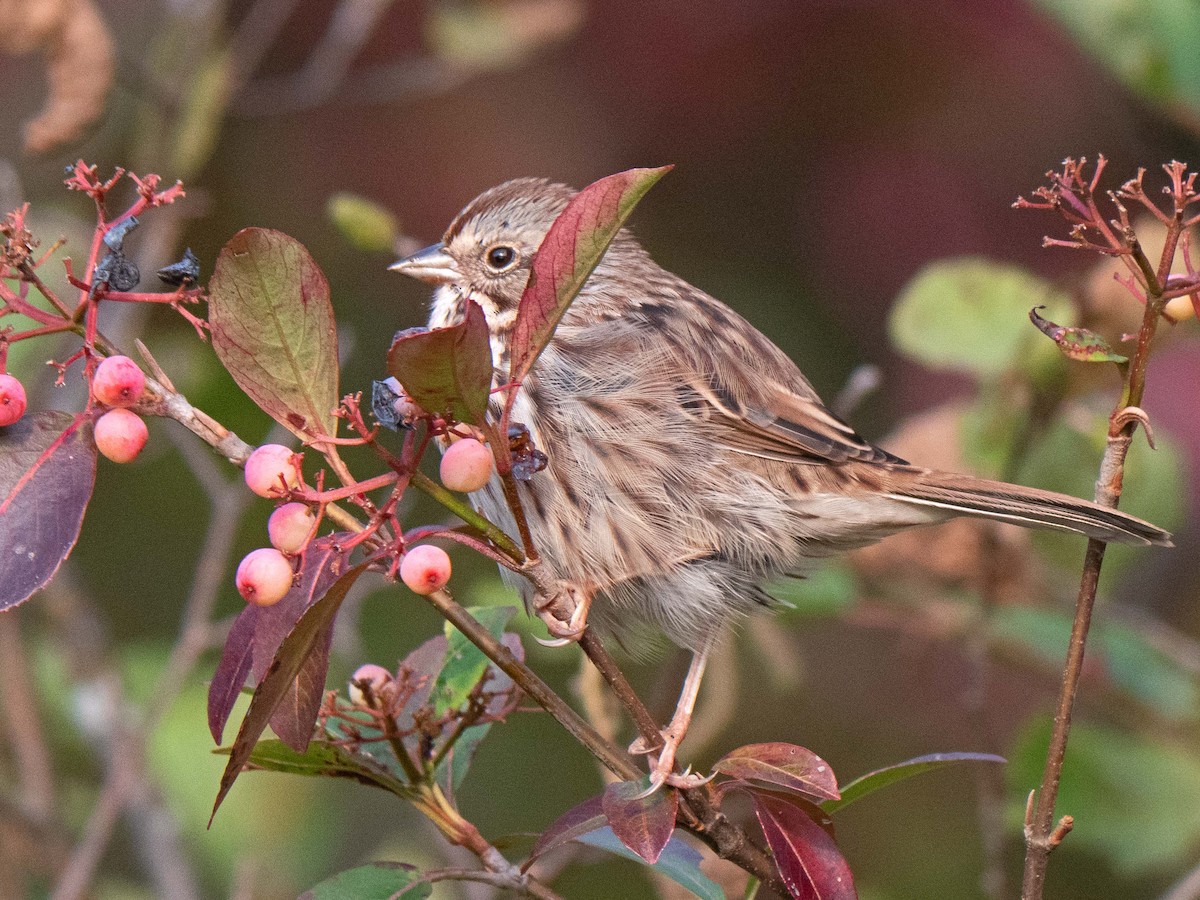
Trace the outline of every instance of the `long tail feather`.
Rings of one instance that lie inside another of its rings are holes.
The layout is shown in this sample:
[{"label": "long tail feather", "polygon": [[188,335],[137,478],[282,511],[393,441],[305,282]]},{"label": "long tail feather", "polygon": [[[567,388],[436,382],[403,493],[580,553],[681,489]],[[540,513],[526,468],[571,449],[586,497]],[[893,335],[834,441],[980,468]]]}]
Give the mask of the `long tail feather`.
[{"label": "long tail feather", "polygon": [[1169,547],[1174,545],[1168,532],[1150,523],[1122,512],[1068,495],[962,475],[924,471],[900,492],[890,494],[894,499],[944,509],[954,514],[1005,521],[1028,527],[1062,530],[1078,533],[1104,541]]}]

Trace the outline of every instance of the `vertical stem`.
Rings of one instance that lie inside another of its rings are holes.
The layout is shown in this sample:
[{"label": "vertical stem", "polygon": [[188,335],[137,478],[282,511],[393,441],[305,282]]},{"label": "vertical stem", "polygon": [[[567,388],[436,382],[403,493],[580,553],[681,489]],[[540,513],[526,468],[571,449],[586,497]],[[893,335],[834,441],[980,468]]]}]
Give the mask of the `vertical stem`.
[{"label": "vertical stem", "polygon": [[[1069,832],[1073,821],[1068,815],[1055,827],[1054,813],[1070,728],[1073,705],[1082,671],[1087,636],[1091,621],[1106,543],[1090,538],[1087,546],[1061,688],[1041,784],[1037,793],[1036,807],[1027,812],[1025,827],[1026,856],[1022,886],[1022,900],[1042,900],[1049,854]],[[1110,418],[1109,436],[1095,491],[1095,501],[1115,509],[1120,499],[1125,461],[1137,420],[1123,415],[1127,407],[1140,405],[1143,397],[1150,347],[1164,304],[1162,296],[1163,287],[1135,238],[1126,235],[1132,257],[1146,277],[1146,305],[1135,352],[1130,364],[1127,384],[1121,400]],[[1174,245],[1169,243],[1167,251],[1173,253]]]}]

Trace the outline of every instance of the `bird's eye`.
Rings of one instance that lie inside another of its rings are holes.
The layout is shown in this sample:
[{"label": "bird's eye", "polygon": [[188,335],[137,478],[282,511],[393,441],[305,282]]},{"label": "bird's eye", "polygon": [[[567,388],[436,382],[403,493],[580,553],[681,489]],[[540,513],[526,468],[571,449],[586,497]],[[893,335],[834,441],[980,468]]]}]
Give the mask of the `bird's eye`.
[{"label": "bird's eye", "polygon": [[517,260],[517,252],[513,247],[505,245],[498,245],[489,249],[486,254],[487,265],[495,272],[503,272],[513,268]]}]

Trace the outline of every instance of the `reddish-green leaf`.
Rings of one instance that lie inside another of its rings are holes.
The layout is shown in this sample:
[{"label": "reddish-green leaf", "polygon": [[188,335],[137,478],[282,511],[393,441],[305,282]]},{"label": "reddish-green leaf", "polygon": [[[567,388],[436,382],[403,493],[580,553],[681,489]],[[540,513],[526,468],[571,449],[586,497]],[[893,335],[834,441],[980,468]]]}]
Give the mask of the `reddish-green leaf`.
[{"label": "reddish-green leaf", "polygon": [[808,815],[800,800],[794,801],[782,795],[763,791],[749,790],[756,814],[779,871],[780,876],[791,897],[801,900],[857,900],[857,894],[850,869],[831,836]]},{"label": "reddish-green leaf", "polygon": [[613,831],[625,846],[649,864],[655,863],[673,833],[678,804],[678,791],[661,788],[646,796],[640,797],[650,786],[649,776],[637,781],[614,783],[607,786],[602,796],[602,809]]},{"label": "reddish-green leaf", "polygon": [[510,380],[515,383],[522,381],[550,339],[557,325],[637,203],[672,166],[656,168],[633,169],[600,179],[576,194],[552,225],[537,251],[529,280],[520,302],[512,337]]},{"label": "reddish-green leaf", "polygon": [[1007,761],[1002,757],[994,754],[970,752],[952,752],[927,755],[915,758],[865,774],[842,786],[840,798],[828,800],[819,804],[824,811],[831,814],[880,789],[913,776],[947,765],[960,762],[982,762],[1003,764]]},{"label": "reddish-green leaf", "polygon": [[90,424],[63,412],[38,412],[0,429],[0,611],[20,604],[49,581],[75,544],[94,485],[96,457]]},{"label": "reddish-green leaf", "polygon": [[[365,785],[381,788],[403,798],[411,798],[412,792],[405,783],[377,765],[372,758],[353,753],[338,744],[324,741],[313,741],[304,752],[298,752],[278,740],[261,740],[255,745],[246,766],[246,770],[263,770],[312,777],[328,777],[349,779]],[[224,747],[213,752],[227,755],[230,751]]]},{"label": "reddish-green leaf", "polygon": [[412,399],[425,411],[458,421],[477,424],[483,421],[493,377],[493,365],[487,321],[478,304],[468,298],[463,322],[435,330],[411,329],[398,335],[388,353],[387,364],[389,373],[398,380]]},{"label": "reddish-green leaf", "polygon": [[1054,341],[1067,358],[1078,361],[1091,362],[1110,362],[1122,364],[1128,363],[1128,357],[1115,352],[1104,338],[1089,329],[1078,327],[1068,327],[1055,324],[1039,315],[1038,310],[1046,308],[1043,305],[1030,309],[1029,316],[1035,326]]},{"label": "reddish-green leaf", "polygon": [[713,770],[738,779],[760,782],[794,791],[821,800],[837,799],[839,794],[835,775],[828,763],[806,748],[786,743],[764,743],[743,746],[732,751],[714,765]]},{"label": "reddish-green leaf", "polygon": [[349,589],[366,568],[364,563],[347,571],[313,604],[305,611],[282,643],[256,689],[230,754],[230,758],[222,777],[212,815],[213,817],[249,758],[256,742],[267,726],[276,710],[289,694],[309,655],[326,636]]},{"label": "reddish-green leaf", "polygon": [[247,228],[237,233],[220,252],[209,287],[209,320],[215,352],[239,386],[267,413],[302,439],[333,434],[337,423],[333,413],[339,401],[337,337],[328,282],[304,246],[284,233],[264,228]]},{"label": "reddish-green leaf", "polygon": [[589,799],[567,811],[546,829],[538,838],[528,858],[521,867],[524,872],[541,856],[592,831],[608,825],[602,806],[602,796],[597,796]]}]

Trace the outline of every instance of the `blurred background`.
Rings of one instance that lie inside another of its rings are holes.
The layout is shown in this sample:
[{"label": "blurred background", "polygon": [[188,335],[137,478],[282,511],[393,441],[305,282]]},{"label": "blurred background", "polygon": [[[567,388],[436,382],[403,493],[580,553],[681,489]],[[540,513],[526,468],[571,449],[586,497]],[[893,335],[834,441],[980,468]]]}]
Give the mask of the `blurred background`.
[{"label": "blurred background", "polygon": [[[659,262],[738,309],[795,358],[826,399],[840,397],[861,432],[904,457],[1089,495],[1119,380],[1113,368],[1060,362],[1023,316],[1039,301],[1117,341],[1140,320],[1139,306],[1112,279],[1112,261],[1040,245],[1067,230],[1053,214],[1011,208],[1067,156],[1107,156],[1109,189],[1144,168],[1153,194],[1170,159],[1200,164],[1200,11],[1183,0],[1018,3],[587,0],[0,0],[0,207],[30,202],[33,231],[81,260],[95,222],[89,200],[62,189],[63,167],[77,160],[185,181],[187,200],[149,215],[127,244],[147,273],[194,249],[208,277],[221,244],[246,225],[277,227],[304,241],[331,281],[343,357],[343,391],[369,390],[395,330],[424,322],[427,289],[385,271],[395,252],[433,242],[456,211],[479,191],[516,175],[543,175],[579,186],[625,167],[676,164],[636,211],[631,227]],[[238,557],[263,542],[269,504],[249,499],[237,473],[171,422],[152,422],[149,448],[131,467],[102,463],[78,549],[44,594],[0,618],[0,896],[284,898],[369,858],[442,866],[464,862],[412,809],[366,787],[266,774],[244,776],[210,830],[204,828],[224,759],[212,755],[203,702],[224,626],[241,605],[231,578]],[[794,608],[753,622],[722,645],[682,757],[704,767],[736,745],[772,739],[803,744],[825,757],[842,779],[938,750],[983,750],[1009,757],[1005,770],[944,769],[873,796],[837,817],[838,837],[864,899],[1016,897],[1025,796],[1039,781],[1083,544],[959,526],[896,539],[801,584],[779,586]],[[1196,596],[1200,349],[1194,320],[1164,330],[1150,369],[1147,404],[1159,452],[1136,440],[1125,507],[1176,531],[1177,551],[1112,552],[1058,808],[1078,824],[1051,862],[1047,897],[1200,898],[1200,618]],[[549,717],[529,712],[492,731],[458,799],[488,838],[534,834],[603,784],[594,763]],[[105,332],[129,352],[140,337],[189,400],[254,444],[272,429],[178,316],[141,306],[106,313]],[[403,588],[370,583],[338,622],[331,687],[364,661],[390,665],[441,628],[439,619]],[[562,852],[555,888],[570,898],[673,895],[632,863],[582,850]],[[81,408],[84,387],[78,373],[58,390],[44,361],[72,350],[31,341],[15,346],[9,366],[31,388],[31,407]],[[660,715],[667,715],[687,660],[670,655],[629,669]],[[508,603],[490,564],[456,553],[456,596],[469,603]],[[526,639],[533,665],[566,692],[581,671],[575,649],[545,650]],[[434,896],[487,896],[486,889],[438,886]],[[406,517],[439,516],[418,503]]]}]

